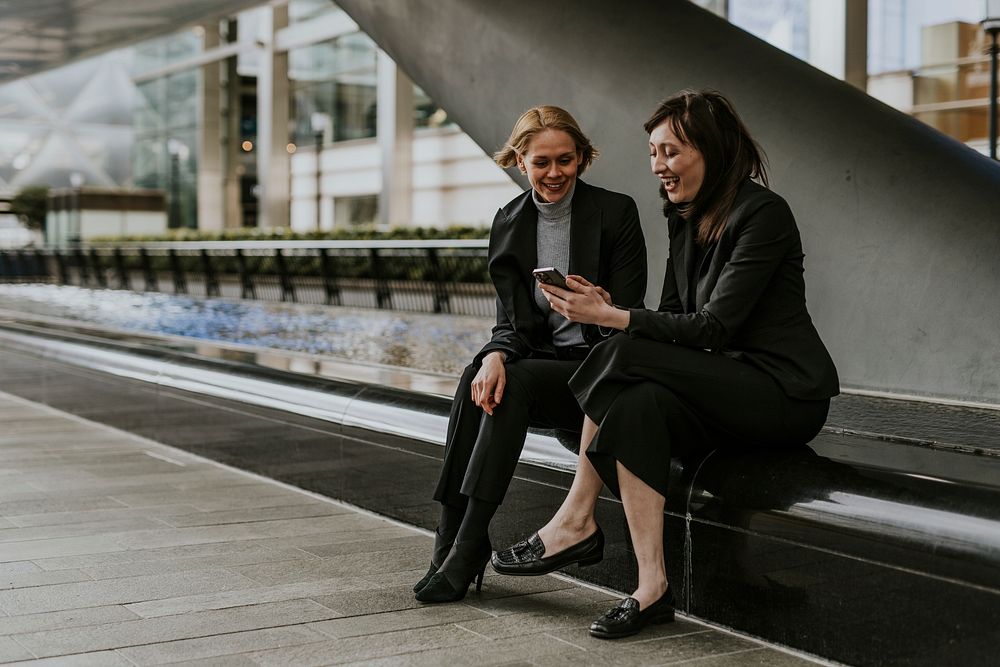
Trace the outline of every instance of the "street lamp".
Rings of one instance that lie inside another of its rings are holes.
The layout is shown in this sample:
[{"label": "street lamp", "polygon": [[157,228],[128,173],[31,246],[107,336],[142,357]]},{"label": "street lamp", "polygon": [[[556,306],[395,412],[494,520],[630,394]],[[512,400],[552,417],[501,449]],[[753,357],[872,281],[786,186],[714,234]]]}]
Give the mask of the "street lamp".
[{"label": "street lamp", "polygon": [[85,181],[85,177],[82,173],[74,171],[70,174],[69,178],[72,189],[72,210],[70,216],[71,223],[66,226],[70,229],[68,241],[79,243],[82,237],[81,188]]},{"label": "street lamp", "polygon": [[170,156],[171,171],[169,208],[168,217],[168,227],[177,228],[181,226],[180,189],[180,161],[188,158],[188,148],[183,142],[177,139],[171,138],[167,142],[167,150]]},{"label": "street lamp", "polygon": [[998,34],[1000,34],[1000,0],[985,0],[986,10],[985,18],[981,21],[984,31],[990,36],[991,42],[989,49],[991,63],[989,113],[989,153],[991,159],[997,160],[997,132],[998,62]]},{"label": "street lamp", "polygon": [[318,233],[321,229],[322,180],[321,165],[321,154],[325,132],[329,125],[329,118],[326,113],[318,112],[313,112],[310,117],[311,127],[314,135],[316,159],[316,230]]}]

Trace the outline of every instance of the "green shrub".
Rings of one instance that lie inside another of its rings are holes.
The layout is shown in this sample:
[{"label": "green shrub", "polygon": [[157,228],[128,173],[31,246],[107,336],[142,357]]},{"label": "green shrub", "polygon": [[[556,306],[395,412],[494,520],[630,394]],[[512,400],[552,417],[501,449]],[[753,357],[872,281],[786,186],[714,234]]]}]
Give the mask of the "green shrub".
[{"label": "green shrub", "polygon": [[11,201],[10,211],[21,219],[30,229],[43,229],[48,209],[48,186],[29,186],[22,189]]},{"label": "green shrub", "polygon": [[379,231],[372,227],[340,228],[331,231],[315,232],[293,232],[287,228],[237,228],[218,231],[204,231],[193,229],[182,229],[172,230],[164,235],[148,236],[122,236],[93,238],[92,243],[181,241],[305,240],[423,240],[446,239],[478,239],[489,238],[489,227],[457,226],[442,227],[395,227],[385,231]]}]

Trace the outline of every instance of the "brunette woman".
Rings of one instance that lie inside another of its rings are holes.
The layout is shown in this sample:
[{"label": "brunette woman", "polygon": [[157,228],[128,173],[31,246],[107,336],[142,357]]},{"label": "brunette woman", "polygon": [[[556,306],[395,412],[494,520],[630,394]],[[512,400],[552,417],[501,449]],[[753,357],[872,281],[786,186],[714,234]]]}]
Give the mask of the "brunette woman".
[{"label": "brunette woman", "polygon": [[[434,497],[442,506],[430,568],[413,589],[420,602],[442,602],[462,599],[474,578],[480,588],[484,570],[492,551],[487,530],[513,476],[529,425],[579,431],[584,416],[567,383],[595,343],[609,335],[593,325],[571,322],[551,307],[531,274],[536,267],[554,267],[564,274],[572,272],[604,286],[618,305],[640,307],[646,287],[646,253],[636,206],[632,198],[587,184],[579,179],[598,153],[568,111],[550,105],[531,108],[517,120],[506,146],[493,157],[501,167],[518,166],[532,187],[499,210],[492,225],[489,254],[489,272],[497,293],[497,321],[490,340],[462,374],[450,415],[443,467]],[[603,536],[591,536],[592,548],[599,556],[603,549]]]},{"label": "brunette woman", "polygon": [[569,383],[586,415],[577,472],[569,494],[552,520],[529,539],[493,556],[494,569],[508,574],[540,574],[565,564],[560,557],[597,529],[593,512],[603,482],[622,500],[638,565],[638,585],[632,595],[592,623],[590,633],[596,637],[615,638],[634,634],[649,623],[673,621],[675,600],[667,582],[663,549],[663,516],[670,457],[727,446],[751,449],[802,447],[818,433],[826,418],[830,398],[839,392],[837,371],[806,309],[802,245],[793,215],[783,198],[768,189],[763,154],[728,100],[718,93],[684,91],[663,102],[647,121],[651,168],[659,181],[669,233],[669,254],[659,309],[616,308],[591,281],[568,279],[569,290],[542,286],[553,310],[569,320],[628,332],[597,345]]}]

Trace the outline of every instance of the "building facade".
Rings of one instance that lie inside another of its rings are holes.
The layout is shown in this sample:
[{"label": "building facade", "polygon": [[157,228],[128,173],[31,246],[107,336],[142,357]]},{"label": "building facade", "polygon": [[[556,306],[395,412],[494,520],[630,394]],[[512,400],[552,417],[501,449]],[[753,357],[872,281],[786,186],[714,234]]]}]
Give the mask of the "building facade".
[{"label": "building facade", "polygon": [[[251,10],[0,86],[0,199],[35,183],[58,188],[155,189],[166,194],[168,226],[216,231],[245,227],[279,227],[304,232],[354,227],[488,225],[498,205],[519,192],[518,186],[330,0],[290,0],[265,4]],[[751,33],[985,153],[989,68],[980,27],[981,0],[941,3],[924,0],[696,0]]]}]

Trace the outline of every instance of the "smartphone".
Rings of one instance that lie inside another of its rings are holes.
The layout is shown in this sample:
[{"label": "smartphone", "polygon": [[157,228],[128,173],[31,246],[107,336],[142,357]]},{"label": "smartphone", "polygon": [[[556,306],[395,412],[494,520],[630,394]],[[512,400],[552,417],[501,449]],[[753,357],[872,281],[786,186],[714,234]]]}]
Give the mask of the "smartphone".
[{"label": "smartphone", "polygon": [[559,270],[553,267],[534,268],[533,274],[538,282],[553,285],[565,289],[569,289],[566,283],[566,280]]}]

